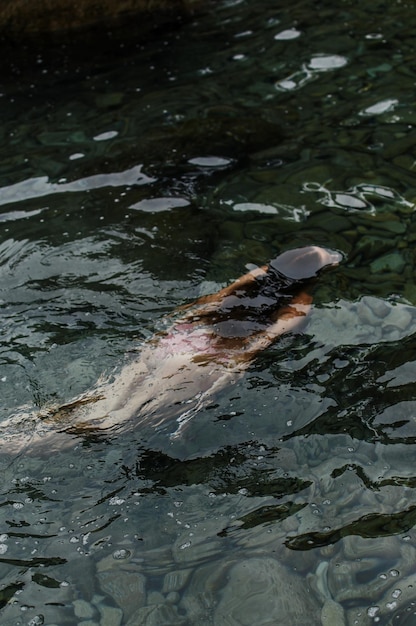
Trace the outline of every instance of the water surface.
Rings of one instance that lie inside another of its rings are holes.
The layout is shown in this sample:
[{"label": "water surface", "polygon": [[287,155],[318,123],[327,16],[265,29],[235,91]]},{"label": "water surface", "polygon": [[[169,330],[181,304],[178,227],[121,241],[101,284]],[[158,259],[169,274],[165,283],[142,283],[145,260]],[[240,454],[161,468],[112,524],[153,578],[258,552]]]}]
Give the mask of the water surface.
[{"label": "water surface", "polygon": [[65,402],[91,387],[102,373],[118,368],[163,324],[163,317],[178,306],[217,289],[288,248],[317,244],[343,253],[343,263],[324,274],[314,288],[314,306],[304,333],[286,337],[262,354],[240,380],[214,396],[178,439],[169,437],[175,425],[156,430],[150,424],[123,435],[87,437],[65,450],[2,458],[0,561],[2,624],[199,625],[281,624],[326,626],[413,625],[416,598],[415,399],[414,331],[416,296],[414,281],[416,120],[414,106],[416,20],[411,2],[297,2],[285,6],[263,0],[257,2],[221,1],[207,11],[136,40],[134,33],[113,33],[106,55],[87,45],[83,63],[71,47],[36,53],[27,66],[11,58],[12,71],[1,86],[0,203],[0,351],[1,419],[5,419],[23,405],[36,407]]}]

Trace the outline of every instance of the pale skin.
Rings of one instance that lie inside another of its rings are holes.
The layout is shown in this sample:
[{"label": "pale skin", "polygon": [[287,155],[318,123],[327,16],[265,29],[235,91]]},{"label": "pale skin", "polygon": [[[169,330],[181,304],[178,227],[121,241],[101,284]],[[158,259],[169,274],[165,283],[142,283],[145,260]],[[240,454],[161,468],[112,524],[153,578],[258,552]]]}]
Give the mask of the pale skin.
[{"label": "pale skin", "polygon": [[[145,423],[158,428],[167,426],[171,437],[179,436],[187,423],[220,389],[233,382],[249,365],[259,352],[267,348],[283,334],[297,331],[303,324],[312,304],[307,281],[325,266],[337,264],[341,258],[339,254],[314,246],[310,246],[282,254],[271,265],[254,269],[215,294],[203,297],[196,302],[181,308],[176,319],[166,332],[158,334],[143,345],[138,357],[132,360],[111,378],[99,380],[92,390],[59,407],[48,407],[40,411],[24,409],[0,424],[0,450],[5,453],[16,455],[22,452],[42,453],[42,449],[60,449],[74,444],[74,439],[92,432],[110,433],[138,427]],[[284,296],[279,298],[279,279],[281,268],[282,280],[286,282]]]}]

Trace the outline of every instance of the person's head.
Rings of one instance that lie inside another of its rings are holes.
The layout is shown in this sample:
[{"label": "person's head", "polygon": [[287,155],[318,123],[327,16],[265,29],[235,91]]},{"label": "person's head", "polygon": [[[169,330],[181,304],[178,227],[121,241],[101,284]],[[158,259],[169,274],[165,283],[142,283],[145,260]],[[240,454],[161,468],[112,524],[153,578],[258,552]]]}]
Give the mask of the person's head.
[{"label": "person's head", "polygon": [[307,246],[286,251],[270,262],[269,269],[286,278],[292,281],[303,281],[317,276],[318,272],[328,265],[336,265],[343,259],[340,253],[317,246]]}]

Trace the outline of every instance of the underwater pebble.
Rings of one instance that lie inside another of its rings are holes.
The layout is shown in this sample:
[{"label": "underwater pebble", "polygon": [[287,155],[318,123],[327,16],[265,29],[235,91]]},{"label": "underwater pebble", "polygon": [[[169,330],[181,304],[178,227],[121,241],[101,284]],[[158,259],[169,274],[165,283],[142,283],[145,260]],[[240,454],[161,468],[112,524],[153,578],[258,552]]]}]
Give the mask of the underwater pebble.
[{"label": "underwater pebble", "polygon": [[405,233],[407,228],[406,224],[398,220],[385,220],[387,221],[379,222],[378,227],[382,229],[382,230],[386,230],[392,233],[397,234],[401,234]]},{"label": "underwater pebble", "polygon": [[416,144],[416,134],[414,130],[407,133],[393,141],[390,141],[389,144],[384,147],[382,152],[385,159],[389,160],[400,155],[404,155],[412,150]]},{"label": "underwater pebble", "polygon": [[340,604],[331,599],[327,599],[324,604],[321,611],[321,626],[345,626],[346,624],[344,612]]},{"label": "underwater pebble", "polygon": [[241,222],[231,221],[224,221],[218,226],[220,234],[224,238],[230,238],[233,240],[240,240],[244,235],[243,225]]},{"label": "underwater pebble", "polygon": [[405,260],[399,252],[392,253],[386,254],[374,260],[370,265],[371,272],[375,274],[387,271],[391,272],[395,272],[401,274],[406,264]]},{"label": "underwater pebble", "polygon": [[164,598],[163,594],[157,591],[150,591],[148,595],[147,600],[147,604],[149,605],[154,604],[158,605],[159,604],[163,604],[164,602]]},{"label": "underwater pebble", "polygon": [[100,626],[120,626],[122,622],[123,616],[123,611],[119,608],[111,607],[103,605],[104,606],[100,606],[100,611],[101,617],[100,622]]},{"label": "underwater pebble", "polygon": [[169,593],[168,593],[166,597],[166,602],[170,604],[176,604],[178,603],[180,599],[180,594],[177,592],[173,592],[173,591]]},{"label": "underwater pebble", "polygon": [[[369,544],[364,538],[350,536],[346,538],[336,558],[330,562],[328,577],[331,596],[341,603],[347,603],[357,597],[357,580],[362,572],[366,572],[370,568],[378,569],[382,574],[360,585],[359,591],[361,599],[370,603],[381,594],[385,594],[386,601],[391,600],[391,593],[397,586],[397,581],[393,580],[385,575],[382,568],[386,560],[396,561],[400,558],[398,548],[398,538],[393,536],[376,538]],[[413,568],[413,559],[409,565],[409,569]]]},{"label": "underwater pebble", "polygon": [[77,617],[82,619],[94,617],[95,609],[89,603],[84,600],[74,600],[73,602],[74,612]]},{"label": "underwater pebble", "polygon": [[[254,221],[247,222],[244,228],[244,235],[248,242],[268,242],[272,241],[273,237],[273,231],[267,227],[269,221],[260,220],[257,222],[252,222]],[[266,256],[262,258],[268,258]]]},{"label": "underwater pebble", "polygon": [[332,213],[327,215],[323,219],[322,213],[318,213],[308,220],[308,225],[312,227],[316,227],[325,231],[335,233],[339,233],[347,230],[351,228],[351,222],[346,218]]},{"label": "underwater pebble", "polygon": [[138,572],[121,570],[114,568],[113,569],[102,571],[97,573],[97,577],[102,591],[112,597],[117,604],[123,611],[126,618],[129,618],[137,608],[144,605],[146,596],[145,587],[146,589],[146,580],[144,576]]},{"label": "underwater pebble", "polygon": [[393,163],[400,168],[402,168],[406,170],[412,170],[414,165],[414,159],[412,155],[410,154],[403,154],[398,156],[393,159]]},{"label": "underwater pebble", "polygon": [[218,625],[237,626],[248,625],[265,626],[269,624],[289,624],[293,626],[304,626],[306,614],[309,623],[318,625],[320,613],[318,602],[313,596],[305,580],[293,574],[277,561],[271,558],[252,558],[240,561],[230,569],[228,582],[223,591],[221,599],[215,612],[214,624]]},{"label": "underwater pebble", "polygon": [[177,611],[176,608],[169,604],[163,604],[161,605],[153,605],[140,608],[131,618],[126,624],[125,626],[185,626],[189,623],[187,619],[180,616]]},{"label": "underwater pebble", "polygon": [[181,590],[186,584],[192,572],[192,569],[184,569],[182,570],[178,570],[171,572],[169,572],[165,575],[162,590],[163,593],[169,594],[169,592]]}]

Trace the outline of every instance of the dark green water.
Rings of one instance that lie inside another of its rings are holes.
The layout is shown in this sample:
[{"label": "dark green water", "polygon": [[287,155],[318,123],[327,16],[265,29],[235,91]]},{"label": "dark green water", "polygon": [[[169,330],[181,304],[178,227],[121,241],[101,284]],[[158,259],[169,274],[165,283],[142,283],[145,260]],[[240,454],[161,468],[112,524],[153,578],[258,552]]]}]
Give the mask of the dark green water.
[{"label": "dark green water", "polygon": [[304,333],[285,337],[261,355],[241,379],[213,396],[178,439],[169,438],[170,426],[155,431],[151,424],[123,435],[86,438],[59,452],[46,447],[42,456],[1,454],[2,492],[0,511],[1,624],[133,626],[174,625],[415,626],[416,496],[415,284],[416,117],[414,104],[416,19],[413,2],[261,2],[220,2],[205,13],[138,40],[131,34],[109,36],[106,54],[91,45],[35,54],[27,67],[9,51],[11,70],[1,86],[0,201],[0,352],[1,418],[6,419],[23,405],[36,407],[65,402],[91,387],[103,372],[109,372],[163,325],[163,317],[178,306],[229,283],[253,264],[262,264],[285,249],[312,244],[339,250],[345,260],[323,275],[314,289],[314,306]]}]

